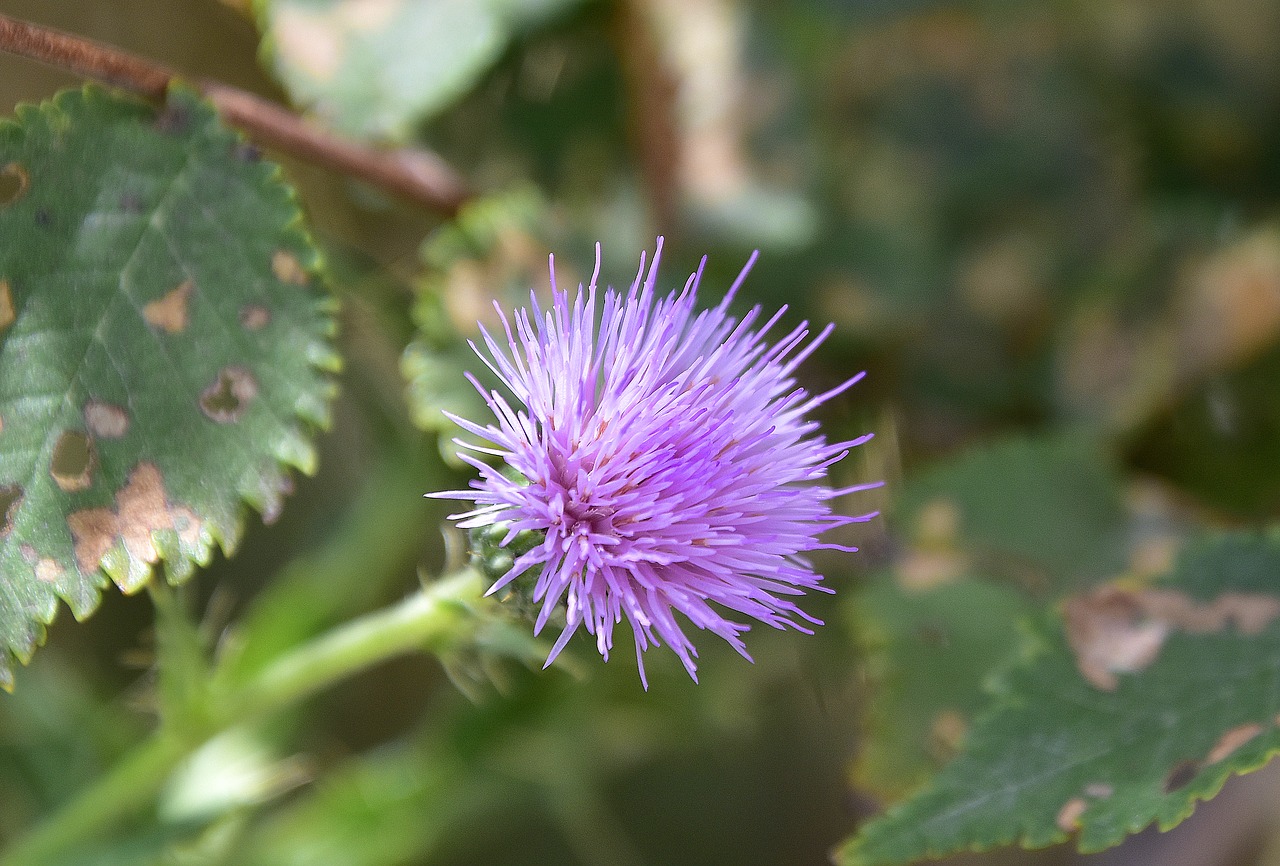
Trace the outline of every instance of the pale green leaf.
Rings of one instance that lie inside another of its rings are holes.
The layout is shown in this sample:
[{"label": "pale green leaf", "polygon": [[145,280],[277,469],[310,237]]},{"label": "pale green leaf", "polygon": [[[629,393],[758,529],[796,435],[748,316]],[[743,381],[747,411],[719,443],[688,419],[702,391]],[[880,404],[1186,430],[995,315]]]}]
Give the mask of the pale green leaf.
[{"label": "pale green leaf", "polygon": [[397,140],[408,137],[416,123],[431,117],[466,93],[497,61],[513,37],[521,31],[565,10],[582,0],[287,0],[254,0],[258,21],[264,35],[263,58],[297,104],[313,111],[336,129],[356,137]]}]

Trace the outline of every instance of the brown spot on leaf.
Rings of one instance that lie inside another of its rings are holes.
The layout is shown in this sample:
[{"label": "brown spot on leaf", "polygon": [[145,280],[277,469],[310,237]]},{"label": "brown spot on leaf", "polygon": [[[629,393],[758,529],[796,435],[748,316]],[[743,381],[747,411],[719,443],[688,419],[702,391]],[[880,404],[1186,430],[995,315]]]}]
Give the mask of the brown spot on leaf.
[{"label": "brown spot on leaf", "polygon": [[119,532],[128,553],[133,557],[147,563],[158,561],[159,555],[151,539],[151,532],[174,527],[166,499],[163,476],[153,463],[143,462],[132,472],[126,486],[120,490],[116,498]]},{"label": "brown spot on leaf", "polygon": [[184,506],[178,506],[170,510],[173,526],[182,541],[189,545],[195,545],[199,542],[201,526],[201,521],[194,511]]},{"label": "brown spot on leaf", "polygon": [[921,544],[948,545],[955,541],[961,525],[961,512],[952,500],[945,498],[938,498],[930,501],[922,507],[916,519],[916,538]]},{"label": "brown spot on leaf", "polygon": [[308,281],[308,275],[295,255],[287,250],[279,249],[273,254],[271,264],[272,270],[277,279],[284,283],[294,285],[306,285]]},{"label": "brown spot on leaf", "polygon": [[38,559],[38,555],[35,549],[32,545],[24,543],[20,546],[19,551],[25,562],[31,565],[35,565]]},{"label": "brown spot on leaf", "polygon": [[255,331],[260,330],[270,323],[271,313],[266,307],[256,304],[248,304],[241,308],[239,315],[239,322],[246,330]]},{"label": "brown spot on leaf", "polygon": [[1175,631],[1197,634],[1218,633],[1232,626],[1245,635],[1258,634],[1280,615],[1280,597],[1267,594],[1226,592],[1209,602],[1202,602],[1180,591],[1164,589],[1132,590],[1115,587],[1104,587],[1066,601],[1064,612],[1066,635],[1082,675],[1089,683],[1104,691],[1114,691],[1118,685],[1117,674],[1143,670],[1157,658],[1168,635]]},{"label": "brown spot on leaf", "polygon": [[1228,757],[1238,749],[1262,733],[1264,729],[1262,725],[1255,723],[1246,723],[1233,728],[1224,733],[1209,753],[1205,759],[1205,765],[1216,763]]},{"label": "brown spot on leaf", "polygon": [[961,744],[968,729],[968,724],[964,716],[955,710],[948,709],[940,712],[935,717],[930,727],[929,744],[929,752],[940,761],[947,761],[958,753]]},{"label": "brown spot on leaf", "polygon": [[1064,832],[1069,833],[1073,832],[1080,827],[1080,820],[1089,805],[1083,798],[1072,798],[1065,803],[1057,815],[1055,821],[1058,828]]},{"label": "brown spot on leaf", "polygon": [[229,366],[219,372],[217,380],[202,392],[199,403],[206,416],[218,423],[233,423],[239,421],[247,411],[248,405],[257,395],[258,388],[256,380],[248,369],[238,366]]},{"label": "brown spot on leaf", "polygon": [[54,448],[50,466],[50,473],[58,487],[65,492],[74,492],[84,490],[91,486],[97,461],[93,440],[84,431],[68,430],[61,434]]},{"label": "brown spot on leaf", "polygon": [[160,298],[145,305],[142,312],[144,319],[153,327],[171,334],[181,333],[186,329],[189,321],[189,299],[194,287],[193,280],[187,279]]},{"label": "brown spot on leaf", "polygon": [[115,404],[96,400],[89,400],[86,404],[83,412],[86,425],[93,435],[101,438],[110,439],[122,438],[127,432],[129,425],[129,416],[125,409]]},{"label": "brown spot on leaf", "polygon": [[11,287],[8,280],[0,279],[0,332],[4,331],[16,321],[16,310],[13,301]]},{"label": "brown spot on leaf", "polygon": [[0,538],[6,536],[10,531],[23,497],[23,488],[15,484],[0,486]]},{"label": "brown spot on leaf", "polygon": [[1129,570],[1134,576],[1151,577],[1167,573],[1171,570],[1183,541],[1176,535],[1170,534],[1149,538],[1135,545],[1130,553]]},{"label": "brown spot on leaf", "polygon": [[1191,760],[1182,760],[1173,766],[1165,778],[1163,784],[1163,790],[1166,794],[1175,792],[1189,784],[1196,776],[1200,768],[1199,763]]},{"label": "brown spot on leaf", "polygon": [[62,566],[55,560],[51,558],[41,558],[36,565],[35,570],[35,576],[39,581],[47,583],[54,583],[61,577],[64,572]]},{"label": "brown spot on leaf", "polygon": [[1219,633],[1232,625],[1245,635],[1259,634],[1280,614],[1280,597],[1266,594],[1227,592],[1208,603],[1202,603],[1181,592],[1173,590],[1149,590],[1140,594],[1141,603],[1150,616],[1166,620],[1178,629],[1194,634]]},{"label": "brown spot on leaf", "polygon": [[1105,799],[1111,797],[1114,793],[1114,789],[1112,785],[1106,783],[1094,782],[1086,785],[1084,791],[1087,796],[1099,799]]},{"label": "brown spot on leaf", "polygon": [[97,568],[106,554],[119,542],[131,558],[147,564],[154,564],[161,557],[152,537],[154,532],[174,529],[182,540],[190,543],[199,540],[200,518],[186,506],[174,506],[167,499],[163,475],[153,463],[142,462],[133,470],[125,486],[116,494],[116,509],[96,508],[74,512],[68,516],[68,524],[72,534],[77,562],[81,571],[86,574]]},{"label": "brown spot on leaf", "polygon": [[10,162],[0,169],[0,207],[6,206],[16,203],[25,193],[29,186],[29,174],[18,162]]},{"label": "brown spot on leaf", "polygon": [[899,558],[895,564],[895,574],[897,581],[902,588],[910,592],[923,592],[954,580],[962,575],[969,566],[968,557],[962,553],[948,550],[926,550],[912,549]]},{"label": "brown spot on leaf", "polygon": [[70,513],[67,519],[72,536],[75,554],[80,571],[84,574],[92,573],[112,546],[117,538],[117,519],[115,513],[105,508],[93,508]]},{"label": "brown spot on leaf", "polygon": [[1168,633],[1168,625],[1162,622],[1145,620],[1134,593],[1116,589],[1104,588],[1095,592],[1069,599],[1064,611],[1067,639],[1076,656],[1077,666],[1084,678],[1097,689],[1113,692],[1118,686],[1117,673],[1142,670],[1156,659]]}]

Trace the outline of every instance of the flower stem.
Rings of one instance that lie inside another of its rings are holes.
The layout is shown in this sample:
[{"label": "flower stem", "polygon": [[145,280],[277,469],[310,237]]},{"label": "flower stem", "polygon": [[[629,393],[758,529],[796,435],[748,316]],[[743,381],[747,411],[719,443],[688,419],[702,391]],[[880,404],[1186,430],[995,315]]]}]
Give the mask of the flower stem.
[{"label": "flower stem", "polygon": [[69,853],[107,827],[146,806],[180,764],[208,740],[229,729],[290,707],[347,677],[380,662],[408,652],[425,649],[440,651],[468,634],[475,620],[474,607],[482,597],[484,584],[480,575],[467,568],[432,584],[399,603],[344,624],[284,654],[242,684],[219,696],[217,713],[201,726],[185,720],[180,731],[164,725],[99,779],[22,838],[0,858],[1,866],[41,866]]},{"label": "flower stem", "polygon": [[481,599],[484,587],[480,574],[464,568],[397,604],[342,625],[279,658],[245,685],[233,710],[235,723],[250,720],[294,704],[334,683],[381,661],[418,649],[439,650],[465,632],[472,617],[472,606]]},{"label": "flower stem", "polygon": [[[276,147],[321,165],[352,176],[452,217],[471,194],[463,181],[439,155],[420,147],[377,149],[347,139],[315,125],[282,106],[251,93],[214,80],[202,79],[191,82],[218,110],[224,119],[264,145]],[[154,61],[88,39],[0,14],[0,51],[38,60],[133,92],[152,100],[162,100],[173,81],[182,77],[178,72]]]}]

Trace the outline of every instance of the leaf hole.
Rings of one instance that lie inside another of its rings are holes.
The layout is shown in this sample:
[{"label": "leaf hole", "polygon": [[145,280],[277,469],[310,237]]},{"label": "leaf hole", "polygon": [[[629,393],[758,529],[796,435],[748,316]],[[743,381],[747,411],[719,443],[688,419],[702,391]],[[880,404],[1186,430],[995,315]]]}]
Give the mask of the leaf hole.
[{"label": "leaf hole", "polygon": [[96,465],[96,455],[92,439],[83,431],[69,430],[61,434],[55,446],[51,461],[50,472],[55,482],[62,491],[73,492],[86,489],[92,484],[92,475]]},{"label": "leaf hole", "polygon": [[0,332],[2,332],[15,322],[17,317],[10,283],[6,280],[0,278]]},{"label": "leaf hole", "polygon": [[1164,779],[1163,790],[1166,794],[1172,793],[1188,785],[1196,776],[1200,768],[1199,762],[1190,760],[1183,760],[1176,763]]},{"label": "leaf hole", "polygon": [[248,405],[257,395],[257,383],[251,372],[244,367],[232,366],[219,371],[217,380],[203,391],[199,402],[202,410],[207,417],[218,423],[233,423],[239,421],[247,411]]},{"label": "leaf hole", "polygon": [[19,506],[23,497],[23,488],[17,484],[12,485],[0,486],[0,537],[6,536],[10,531]]},{"label": "leaf hole", "polygon": [[0,207],[5,207],[15,203],[24,195],[29,186],[29,175],[23,167],[16,162],[11,162],[0,169]]}]

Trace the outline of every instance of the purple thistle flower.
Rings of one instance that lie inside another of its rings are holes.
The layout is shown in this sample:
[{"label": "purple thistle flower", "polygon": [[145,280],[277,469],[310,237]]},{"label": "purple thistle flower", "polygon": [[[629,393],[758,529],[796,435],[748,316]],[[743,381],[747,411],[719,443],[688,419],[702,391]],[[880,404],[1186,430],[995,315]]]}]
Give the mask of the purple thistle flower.
[{"label": "purple thistle flower", "polygon": [[758,306],[738,322],[726,313],[730,302],[757,257],[754,253],[719,306],[695,313],[696,292],[706,258],[681,291],[659,300],[654,290],[662,246],[661,237],[646,276],[644,254],[635,281],[625,296],[609,287],[596,325],[600,245],[591,282],[572,299],[557,289],[551,258],[552,308],[544,312],[531,292],[531,309],[516,312],[514,326],[497,304],[507,348],[482,328],[487,353],[471,346],[523,408],[469,376],[496,416],[496,424],[481,425],[450,415],[456,423],[493,447],[458,442],[461,447],[500,458],[509,471],[464,453],[460,455],[481,473],[470,489],[431,495],[474,502],[476,509],[453,516],[464,529],[503,524],[507,546],[525,529],[546,534],[539,545],[520,555],[488,591],[493,594],[532,569],[538,574],[531,598],[542,605],[534,629],[538,634],[563,600],[567,622],[546,660],[549,665],[584,624],[606,661],[613,645],[614,625],[626,618],[634,635],[640,675],[647,689],[642,653],[666,642],[696,682],[696,649],[674,614],[719,636],[750,661],[741,636],[750,626],[727,618],[721,608],[772,626],[812,633],[803,623],[821,624],[791,601],[808,590],[828,591],[803,555],[815,549],[857,550],[817,540],[822,531],[875,517],[833,515],[829,500],[879,483],[836,489],[823,485],[829,468],[872,434],[829,445],[806,414],[860,381],[861,373],[826,392],[812,397],[793,380],[793,371],[831,333],[830,325],[811,340],[804,321],[770,347],[763,339],[787,307],[753,330],[762,313]]}]

